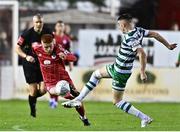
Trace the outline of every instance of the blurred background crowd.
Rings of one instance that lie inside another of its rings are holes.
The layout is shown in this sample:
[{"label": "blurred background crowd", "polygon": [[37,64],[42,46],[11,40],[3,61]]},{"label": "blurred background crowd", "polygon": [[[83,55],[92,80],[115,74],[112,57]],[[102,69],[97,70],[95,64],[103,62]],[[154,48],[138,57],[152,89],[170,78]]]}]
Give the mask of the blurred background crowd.
[{"label": "blurred background crowd", "polygon": [[[40,12],[44,17],[45,24],[53,30],[55,23],[59,20],[63,20],[66,25],[66,33],[70,35],[72,41],[71,45],[71,49],[74,53],[78,55],[78,31],[81,29],[116,29],[116,19],[118,15],[127,12],[131,13],[134,18],[133,20],[136,25],[147,29],[164,30],[171,30],[178,31],[180,22],[180,1],[178,0],[160,0],[27,0],[18,0],[19,4],[19,34],[32,26],[32,16]],[[5,6],[7,7],[0,6],[0,65],[12,65],[12,26],[12,11],[10,6]]]}]

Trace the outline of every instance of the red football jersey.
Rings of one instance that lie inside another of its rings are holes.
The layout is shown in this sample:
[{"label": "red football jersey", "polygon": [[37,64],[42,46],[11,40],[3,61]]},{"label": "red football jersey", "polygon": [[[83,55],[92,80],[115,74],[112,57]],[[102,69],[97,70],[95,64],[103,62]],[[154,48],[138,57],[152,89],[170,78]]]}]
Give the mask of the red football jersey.
[{"label": "red football jersey", "polygon": [[63,36],[56,35],[54,32],[54,36],[56,43],[62,45],[63,48],[69,51],[70,49],[70,45],[71,39],[70,41],[69,35],[68,37],[65,33]]},{"label": "red football jersey", "polygon": [[76,59],[76,57],[67,51],[62,48],[59,48],[59,46],[55,45],[53,51],[54,52],[50,55],[45,52],[43,48],[42,44],[37,43],[33,43],[32,46],[32,47],[34,51],[37,55],[40,63],[40,66],[43,77],[43,79],[45,83],[47,89],[49,89],[53,87],[57,84],[57,82],[61,80],[65,80],[69,82],[69,83],[73,85],[72,80],[70,78],[68,73],[65,69],[64,61],[61,59],[60,58],[58,54],[61,52],[65,53],[66,55],[66,60],[71,61],[75,61]]}]

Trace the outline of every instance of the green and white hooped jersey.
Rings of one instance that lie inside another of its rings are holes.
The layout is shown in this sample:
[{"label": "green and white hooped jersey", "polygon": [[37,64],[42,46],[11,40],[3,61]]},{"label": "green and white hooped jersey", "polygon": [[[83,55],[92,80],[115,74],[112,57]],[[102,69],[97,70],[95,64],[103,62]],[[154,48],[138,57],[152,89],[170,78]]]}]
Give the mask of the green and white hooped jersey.
[{"label": "green and white hooped jersey", "polygon": [[133,67],[133,62],[136,56],[137,52],[136,49],[142,47],[142,41],[143,37],[147,36],[149,32],[149,30],[145,30],[145,29],[139,27],[135,27],[134,29],[127,33],[122,35],[122,39],[121,48],[120,47],[119,52],[115,60],[114,67],[114,68],[116,72],[124,74],[131,73],[131,71]]}]

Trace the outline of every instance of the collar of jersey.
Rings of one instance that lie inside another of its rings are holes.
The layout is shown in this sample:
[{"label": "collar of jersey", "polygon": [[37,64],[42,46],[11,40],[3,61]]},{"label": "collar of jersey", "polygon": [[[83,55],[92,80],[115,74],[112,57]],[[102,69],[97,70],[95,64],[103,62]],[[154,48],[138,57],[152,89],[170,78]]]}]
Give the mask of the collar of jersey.
[{"label": "collar of jersey", "polygon": [[135,26],[133,29],[126,33],[124,34],[128,34],[126,35],[131,36],[136,32],[137,28]]}]

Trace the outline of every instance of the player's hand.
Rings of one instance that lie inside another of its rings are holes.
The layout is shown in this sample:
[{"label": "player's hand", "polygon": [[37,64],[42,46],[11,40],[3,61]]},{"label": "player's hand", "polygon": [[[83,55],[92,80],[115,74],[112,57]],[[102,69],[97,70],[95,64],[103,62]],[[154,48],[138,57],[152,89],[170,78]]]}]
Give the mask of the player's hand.
[{"label": "player's hand", "polygon": [[177,46],[177,44],[173,43],[175,44],[170,44],[168,47],[169,50],[172,50],[176,48]]},{"label": "player's hand", "polygon": [[147,76],[145,72],[141,72],[140,75],[141,80],[144,82],[147,80]]},{"label": "player's hand", "polygon": [[66,59],[66,55],[62,52],[61,53],[60,51],[59,56],[62,60],[65,60]]},{"label": "player's hand", "polygon": [[25,59],[26,59],[26,61],[33,63],[35,62],[35,58],[29,55],[27,55]]}]

